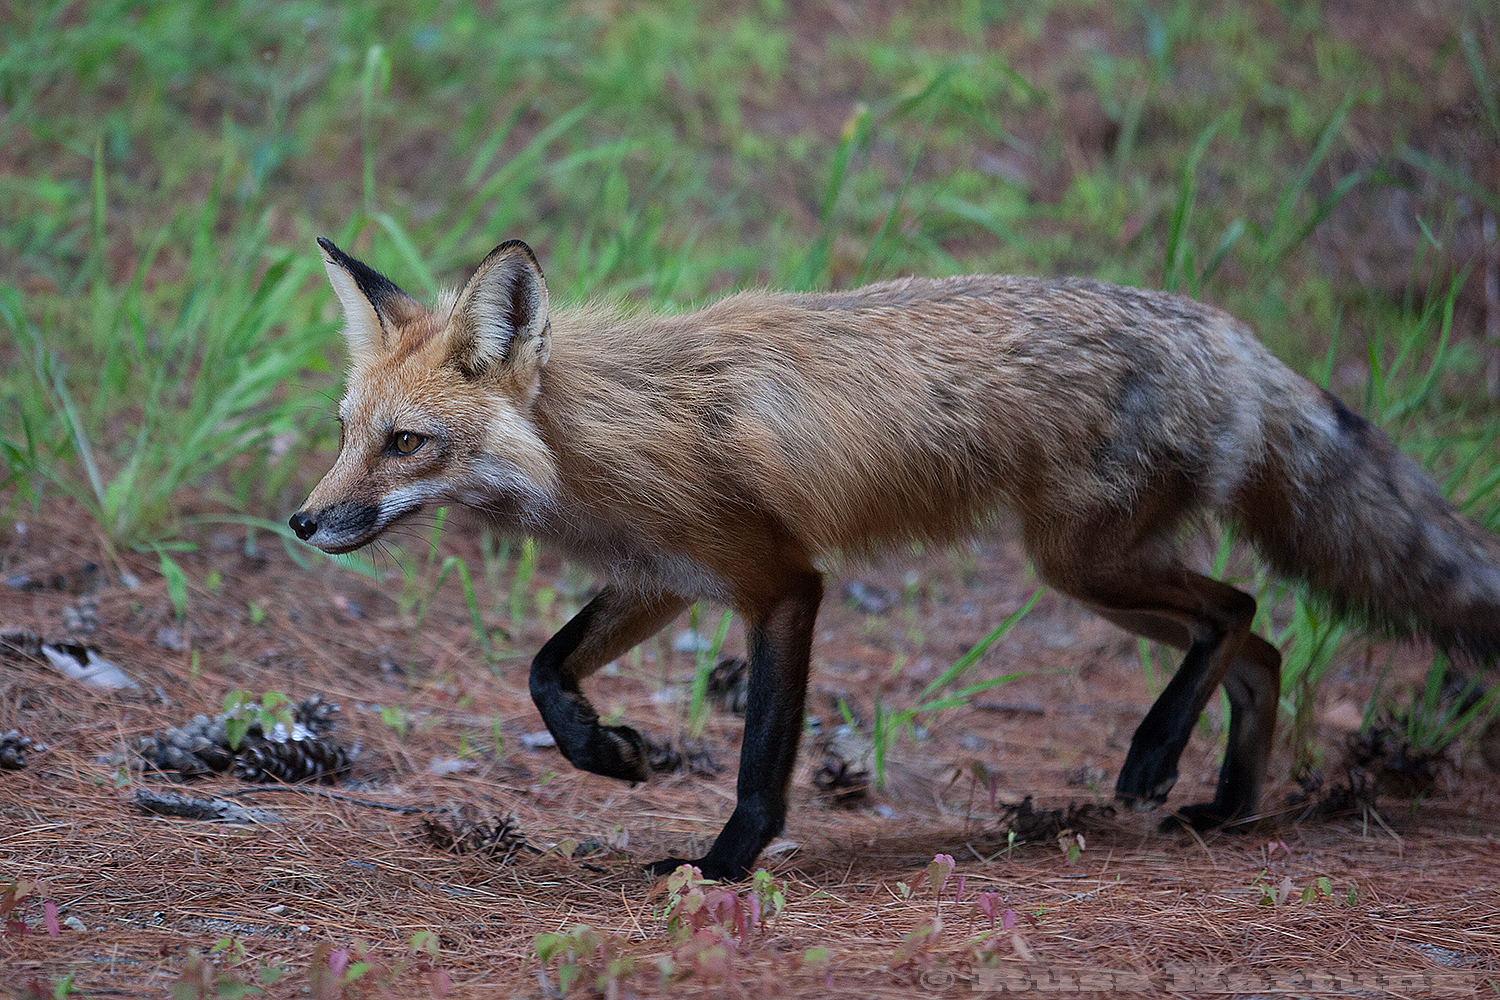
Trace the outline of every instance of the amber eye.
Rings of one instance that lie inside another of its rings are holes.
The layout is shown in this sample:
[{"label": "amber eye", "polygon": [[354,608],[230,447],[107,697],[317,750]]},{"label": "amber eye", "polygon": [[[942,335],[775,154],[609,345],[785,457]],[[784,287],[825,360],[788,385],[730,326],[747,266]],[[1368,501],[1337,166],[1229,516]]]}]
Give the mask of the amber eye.
[{"label": "amber eye", "polygon": [[393,434],[391,441],[391,446],[397,454],[404,456],[411,455],[423,445],[427,439],[424,435],[408,431],[401,431]]}]

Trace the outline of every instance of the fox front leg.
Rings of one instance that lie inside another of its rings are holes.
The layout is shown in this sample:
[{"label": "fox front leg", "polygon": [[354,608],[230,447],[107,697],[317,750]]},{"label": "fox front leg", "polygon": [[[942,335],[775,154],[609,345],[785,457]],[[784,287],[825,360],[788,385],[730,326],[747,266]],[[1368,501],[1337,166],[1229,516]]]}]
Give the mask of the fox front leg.
[{"label": "fox front leg", "polygon": [[540,649],[532,663],[529,682],[531,697],[561,752],[576,768],[609,777],[641,782],[650,777],[644,742],[638,732],[629,726],[603,726],[596,711],[581,690],[580,681],[659,630],[686,607],[686,600],[672,595],[637,596],[608,585]]},{"label": "fox front leg", "polygon": [[820,575],[809,569],[784,580],[782,591],[764,603],[740,607],[746,616],[750,672],[735,810],[706,856],[693,861],[670,857],[649,866],[653,874],[667,874],[683,863],[695,864],[707,879],[739,880],[748,876],[759,853],[784,828],[790,782],[803,726],[814,624],[823,593]]}]

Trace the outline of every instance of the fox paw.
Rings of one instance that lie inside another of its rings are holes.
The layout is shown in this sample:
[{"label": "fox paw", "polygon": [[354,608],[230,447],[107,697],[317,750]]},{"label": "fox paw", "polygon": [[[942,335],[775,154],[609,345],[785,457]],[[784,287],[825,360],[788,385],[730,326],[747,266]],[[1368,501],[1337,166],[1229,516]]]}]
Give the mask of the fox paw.
[{"label": "fox paw", "polygon": [[1128,786],[1122,781],[1115,788],[1115,799],[1140,813],[1147,813],[1167,801],[1167,795],[1178,782],[1178,775],[1172,774],[1152,786]]},{"label": "fox paw", "polygon": [[1118,779],[1116,789],[1116,799],[1138,811],[1146,811],[1163,804],[1178,778],[1176,768],[1167,769],[1163,774],[1161,768],[1149,768],[1138,760],[1127,759]]},{"label": "fox paw", "polygon": [[750,874],[749,869],[742,865],[735,867],[721,867],[707,856],[699,859],[686,859],[670,857],[646,865],[645,869],[648,874],[655,877],[669,875],[682,865],[691,865],[699,869],[703,878],[723,882],[733,882],[745,880]]},{"label": "fox paw", "polygon": [[1186,827],[1198,832],[1220,829],[1230,832],[1246,832],[1252,824],[1250,818],[1237,816],[1237,811],[1215,802],[1204,802],[1181,807],[1161,822],[1160,829],[1164,832],[1174,832]]},{"label": "fox paw", "polygon": [[597,725],[592,730],[585,745],[569,757],[573,764],[582,770],[608,777],[634,782],[646,781],[651,776],[645,742],[637,731],[627,726],[607,726]]}]

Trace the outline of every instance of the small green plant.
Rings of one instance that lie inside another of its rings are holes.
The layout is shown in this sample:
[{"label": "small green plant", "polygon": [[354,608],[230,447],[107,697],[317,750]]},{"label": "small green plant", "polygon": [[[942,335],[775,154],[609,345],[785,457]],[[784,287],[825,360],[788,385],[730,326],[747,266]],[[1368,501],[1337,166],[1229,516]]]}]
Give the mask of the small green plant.
[{"label": "small green plant", "polygon": [[559,995],[566,995],[587,975],[594,990],[607,996],[617,996],[622,982],[630,978],[635,970],[635,959],[625,951],[626,942],[618,936],[597,930],[588,924],[576,923],[563,932],[537,934],[534,938],[534,951],[544,966],[555,964]]},{"label": "small green plant", "polygon": [[194,551],[197,547],[191,543],[179,542],[154,543],[149,544],[149,550],[156,552],[159,562],[159,569],[166,583],[169,597],[173,606],[175,618],[180,622],[185,617],[188,601],[188,578],[186,573],[176,561],[167,552],[172,551]]},{"label": "small green plant", "polygon": [[786,907],[784,893],[765,869],[757,870],[748,891],[739,892],[703,878],[696,866],[684,864],[667,877],[668,899],[664,912],[668,935],[674,943],[674,951],[663,971],[697,978],[709,983],[723,983],[732,975],[737,957],[747,953],[754,941]]},{"label": "small green plant", "polygon": [[0,933],[7,935],[22,935],[28,933],[28,926],[21,915],[28,897],[35,897],[41,904],[43,927],[52,938],[59,937],[61,928],[57,902],[51,899],[47,881],[35,879],[19,879],[12,882],[0,883]]},{"label": "small green plant", "polygon": [[170,994],[173,1000],[237,1000],[244,997],[261,995],[287,975],[287,969],[266,959],[252,960],[242,940],[233,936],[222,938],[211,947],[207,955],[196,949],[190,949],[179,971],[177,982],[171,983]]},{"label": "small green plant", "polygon": [[[732,610],[724,610],[713,638],[707,648],[694,647],[695,664],[689,708],[689,735],[694,738],[700,737],[707,720],[707,706],[705,701],[709,676],[718,660],[733,617]],[[690,608],[690,628],[694,634],[698,634],[700,605],[696,603]]]},{"label": "small green plant", "polygon": [[[943,894],[956,869],[956,863],[952,856],[939,853],[909,886],[906,882],[897,882],[897,890],[904,900],[913,898],[924,880],[931,886],[934,900],[933,915],[920,918],[912,930],[904,934],[893,961],[893,967],[928,964],[931,960],[931,953],[944,929],[942,914]],[[958,875],[951,906],[955,908],[963,902],[966,876]],[[988,904],[994,893],[982,894],[981,901]]]},{"label": "small green plant", "polygon": [[237,689],[225,695],[222,704],[222,710],[225,714],[226,735],[231,749],[238,749],[252,725],[258,725],[262,732],[269,734],[279,725],[289,734],[294,726],[293,712],[295,705],[290,697],[279,691],[267,692],[259,701],[249,692]]},{"label": "small green plant", "polygon": [[49,986],[41,979],[34,977],[28,979],[17,995],[17,1000],[65,1000],[68,996],[84,995],[83,991],[74,985],[75,973],[67,973]]},{"label": "small green plant", "polygon": [[[925,869],[924,874],[928,882],[932,886],[937,912],[941,910],[942,896],[950,877],[956,869],[956,863],[951,855],[939,853]],[[953,903],[956,907],[962,900],[966,876],[959,875],[956,883]]]},{"label": "small green plant", "polygon": [[314,948],[308,972],[309,990],[314,1000],[338,1000],[349,995],[350,988],[363,981],[372,982],[387,978],[391,971],[376,963],[370,954],[368,946],[363,941],[356,941],[347,947],[337,948],[330,942],[319,942]]},{"label": "small green plant", "polygon": [[1075,864],[1079,861],[1086,846],[1084,834],[1065,829],[1058,833],[1056,840],[1069,866]]},{"label": "small green plant", "polygon": [[981,915],[988,919],[991,931],[997,929],[1008,931],[1014,929],[1018,922],[1017,914],[1013,909],[1006,907],[1004,896],[998,892],[986,891],[978,895],[975,900],[974,911],[976,915]]},{"label": "small green plant", "polygon": [[452,976],[442,967],[441,944],[440,935],[433,931],[424,930],[414,933],[407,943],[407,948],[417,970],[426,981],[430,990],[434,996],[446,996],[452,989]]},{"label": "small green plant", "polygon": [[1258,904],[1267,907],[1279,907],[1295,901],[1307,906],[1320,900],[1330,901],[1340,905],[1353,905],[1357,900],[1357,891],[1352,883],[1342,897],[1336,896],[1330,879],[1323,876],[1316,878],[1313,883],[1298,890],[1289,875],[1273,882],[1268,876],[1268,869],[1263,869],[1252,884],[1251,892],[1258,897]]},{"label": "small green plant", "polygon": [[399,739],[404,740],[410,723],[410,716],[406,709],[400,706],[389,705],[379,707],[379,712],[382,722],[395,731]]},{"label": "small green plant", "polygon": [[750,889],[742,893],[705,878],[695,866],[684,864],[667,877],[668,900],[664,912],[669,936],[680,943],[702,931],[709,930],[731,936],[738,948],[747,948],[754,936],[764,929],[764,922],[777,916],[786,908],[784,893],[767,870],[759,869],[753,877]]},{"label": "small green plant", "polygon": [[1333,899],[1333,888],[1330,880],[1326,877],[1321,876],[1316,879],[1314,884],[1303,889],[1301,899],[1304,904],[1311,903],[1318,898]]},{"label": "small green plant", "polygon": [[1017,672],[996,677],[944,693],[961,679],[995,642],[1004,637],[1035,605],[1043,591],[1038,588],[1025,603],[982,638],[941,675],[928,684],[919,694],[917,706],[891,713],[877,696],[874,707],[873,746],[877,789],[885,787],[885,761],[892,733],[902,728],[910,731],[914,719],[921,714],[965,705],[976,694],[1030,675],[1030,672]]},{"label": "small green plant", "polygon": [[903,934],[901,942],[897,947],[891,963],[892,968],[900,968],[918,965],[929,965],[933,960],[932,953],[942,935],[944,923],[938,915],[920,917],[912,930]]}]

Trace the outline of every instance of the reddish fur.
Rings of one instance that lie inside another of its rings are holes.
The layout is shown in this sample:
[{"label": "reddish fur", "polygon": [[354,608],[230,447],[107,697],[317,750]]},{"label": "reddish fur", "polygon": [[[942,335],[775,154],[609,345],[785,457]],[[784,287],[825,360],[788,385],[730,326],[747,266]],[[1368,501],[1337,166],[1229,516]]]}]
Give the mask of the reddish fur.
[{"label": "reddish fur", "polygon": [[[329,271],[347,311],[352,360],[342,454],[293,523],[313,542],[335,551],[364,544],[424,502],[463,502],[601,569],[613,585],[537,657],[532,688],[565,753],[603,774],[638,776],[633,730],[599,726],[577,682],[703,596],[740,608],[763,655],[759,678],[764,703],[747,723],[739,810],[708,859],[731,874],[750,861],[779,819],[796,736],[807,655],[820,555],[878,553],[908,539],[951,541],[1003,510],[1013,512],[1041,576],[1123,626],[1189,651],[1183,669],[1141,728],[1121,776],[1122,796],[1159,801],[1201,704],[1222,681],[1234,707],[1229,760],[1208,819],[1223,821],[1252,811],[1272,733],[1279,654],[1249,631],[1253,599],[1185,568],[1175,554],[1184,521],[1211,512],[1239,526],[1279,567],[1375,622],[1486,657],[1500,652],[1500,549],[1494,537],[1453,512],[1425,476],[1380,433],[1274,359],[1235,318],[1186,298],[1077,280],[976,277],[888,282],[849,292],[800,295],[746,292],[685,315],[664,317],[594,308],[550,311],[540,271],[525,245],[507,243],[486,259],[464,290],[433,313],[383,284],[367,310],[347,258],[330,249]],[[429,443],[409,457],[390,452],[393,431],[419,432]],[[774,762],[775,781],[746,778],[759,758]]]}]

